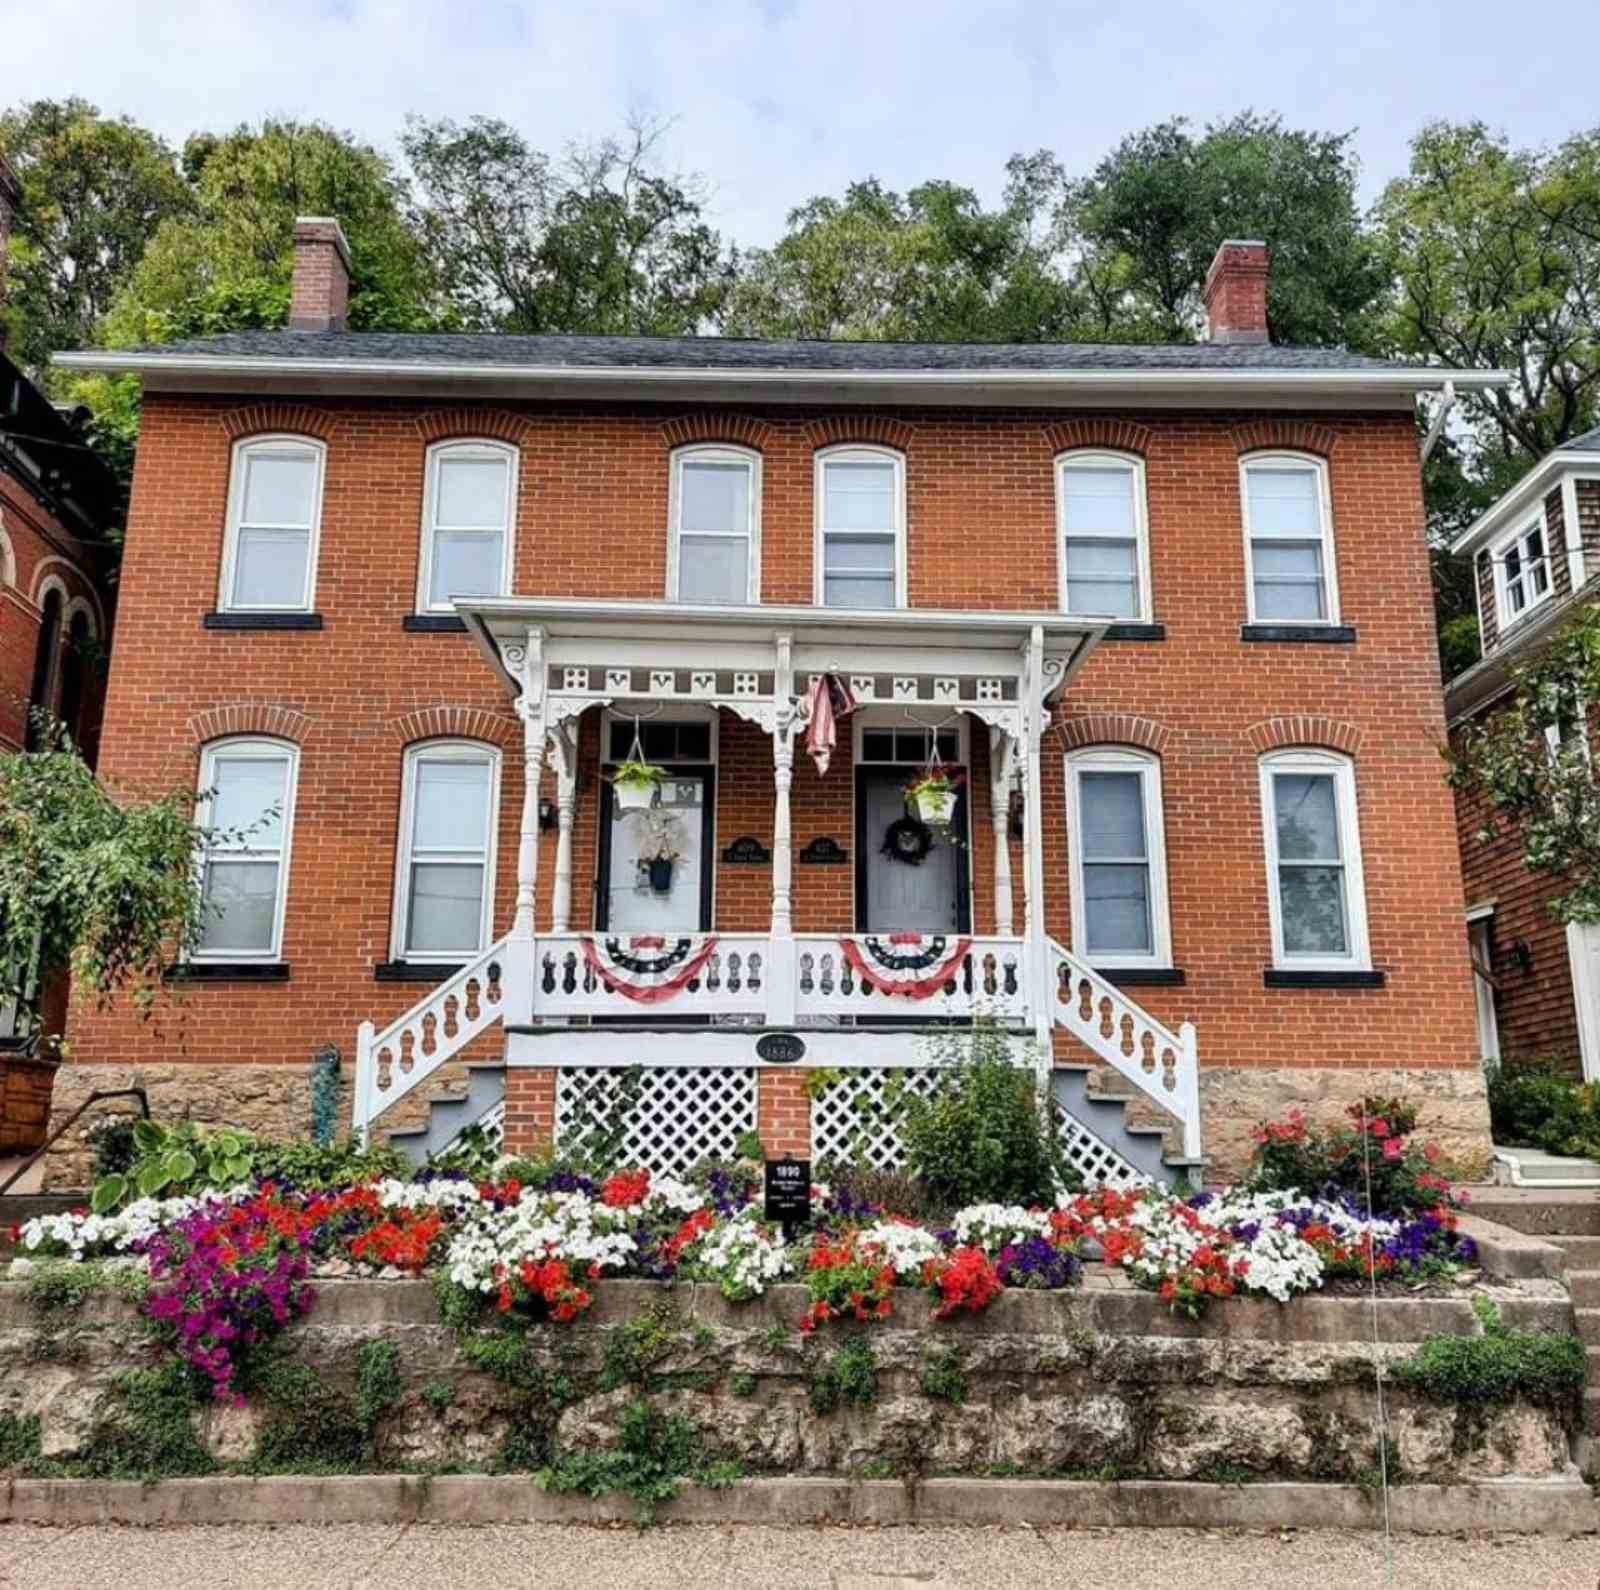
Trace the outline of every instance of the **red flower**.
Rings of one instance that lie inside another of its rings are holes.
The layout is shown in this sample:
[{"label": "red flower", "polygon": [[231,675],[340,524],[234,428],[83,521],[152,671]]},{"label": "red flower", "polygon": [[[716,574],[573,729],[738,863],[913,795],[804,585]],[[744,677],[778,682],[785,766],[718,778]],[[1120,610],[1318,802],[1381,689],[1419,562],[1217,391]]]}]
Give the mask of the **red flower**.
[{"label": "red flower", "polygon": [[650,1172],[644,1168],[639,1170],[618,1172],[609,1178],[601,1187],[601,1202],[610,1207],[626,1207],[643,1203],[650,1189]]}]

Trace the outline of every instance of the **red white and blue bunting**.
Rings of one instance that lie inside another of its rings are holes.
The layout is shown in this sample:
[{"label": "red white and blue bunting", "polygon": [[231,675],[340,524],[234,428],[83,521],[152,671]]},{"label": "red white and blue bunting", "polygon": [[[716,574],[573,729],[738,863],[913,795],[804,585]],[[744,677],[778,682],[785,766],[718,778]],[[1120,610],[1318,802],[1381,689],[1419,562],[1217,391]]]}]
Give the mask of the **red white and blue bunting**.
[{"label": "red white and blue bunting", "polygon": [[658,936],[636,935],[624,942],[616,936],[608,936],[600,946],[588,935],[579,939],[588,966],[609,990],[639,1003],[657,1003],[672,999],[702,972],[718,941],[713,934],[697,941],[687,936],[671,940]]},{"label": "red white and blue bunting", "polygon": [[871,935],[838,940],[842,955],[865,984],[877,992],[918,1000],[930,998],[958,979],[961,966],[971,947],[971,938],[905,933],[880,937]]}]

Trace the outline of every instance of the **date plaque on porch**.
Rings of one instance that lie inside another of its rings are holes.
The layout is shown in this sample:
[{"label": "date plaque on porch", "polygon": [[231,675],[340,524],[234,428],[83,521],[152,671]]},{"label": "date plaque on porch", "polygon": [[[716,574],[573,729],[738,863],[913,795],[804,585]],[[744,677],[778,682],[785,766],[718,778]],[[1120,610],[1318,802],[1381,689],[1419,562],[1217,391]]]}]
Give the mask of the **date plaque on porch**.
[{"label": "date plaque on porch", "polygon": [[787,1157],[781,1160],[769,1160],[765,1166],[764,1197],[764,1219],[771,1223],[781,1223],[786,1229],[809,1220],[811,1212],[811,1165],[809,1160],[798,1160]]},{"label": "date plaque on porch", "polygon": [[721,862],[730,865],[766,865],[771,863],[773,853],[755,837],[746,835],[736,839],[722,851]]},{"label": "date plaque on porch", "polygon": [[848,861],[848,852],[831,837],[820,836],[815,838],[800,851],[799,859],[802,864],[813,865],[842,865]]},{"label": "date plaque on porch", "polygon": [[772,1032],[764,1035],[756,1041],[756,1056],[769,1063],[784,1064],[798,1062],[806,1052],[805,1043],[799,1035],[791,1032]]}]

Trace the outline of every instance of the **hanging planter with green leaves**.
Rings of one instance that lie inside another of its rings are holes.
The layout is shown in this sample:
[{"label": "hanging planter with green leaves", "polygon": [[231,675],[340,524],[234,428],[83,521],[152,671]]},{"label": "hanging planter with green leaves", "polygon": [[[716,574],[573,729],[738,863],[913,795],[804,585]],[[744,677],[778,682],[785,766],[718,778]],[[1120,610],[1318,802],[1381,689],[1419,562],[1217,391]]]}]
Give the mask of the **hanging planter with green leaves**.
[{"label": "hanging planter with green leaves", "polygon": [[907,807],[913,816],[939,830],[947,830],[953,822],[960,784],[964,783],[964,774],[958,770],[953,771],[935,761],[906,786]]},{"label": "hanging planter with green leaves", "polygon": [[654,803],[657,793],[667,773],[664,768],[646,761],[630,759],[619,764],[610,775],[618,810],[624,812],[648,810]]}]

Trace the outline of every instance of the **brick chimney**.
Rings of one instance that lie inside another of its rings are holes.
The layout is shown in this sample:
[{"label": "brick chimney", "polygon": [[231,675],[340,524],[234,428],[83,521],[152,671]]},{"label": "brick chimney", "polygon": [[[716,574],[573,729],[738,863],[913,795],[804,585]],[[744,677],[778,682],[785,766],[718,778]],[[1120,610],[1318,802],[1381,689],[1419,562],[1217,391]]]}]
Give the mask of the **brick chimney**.
[{"label": "brick chimney", "polygon": [[4,155],[0,153],[0,354],[6,350],[7,330],[4,314],[7,298],[8,249],[13,223],[21,207],[22,192],[20,183]]},{"label": "brick chimney", "polygon": [[289,326],[291,331],[321,332],[346,330],[351,258],[349,246],[338,220],[330,217],[300,217],[295,222],[293,271]]},{"label": "brick chimney", "polygon": [[1267,315],[1268,251],[1264,242],[1253,240],[1225,240],[1219,247],[1205,280],[1204,295],[1210,342],[1240,344],[1268,342]]}]

